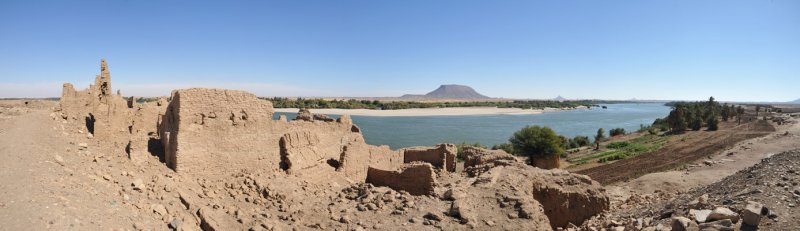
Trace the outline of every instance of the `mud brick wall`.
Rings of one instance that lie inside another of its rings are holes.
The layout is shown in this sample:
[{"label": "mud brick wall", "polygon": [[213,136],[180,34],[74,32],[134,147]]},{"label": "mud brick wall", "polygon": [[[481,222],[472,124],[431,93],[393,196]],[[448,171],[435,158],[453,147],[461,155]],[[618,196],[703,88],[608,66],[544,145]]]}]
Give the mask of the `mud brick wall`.
[{"label": "mud brick wall", "polygon": [[415,147],[404,149],[404,163],[418,162],[418,161],[430,163],[432,165],[437,168],[445,169],[450,172],[455,172],[455,160],[457,152],[457,148],[452,144],[440,144],[433,147]]},{"label": "mud brick wall", "polygon": [[366,182],[378,186],[385,186],[399,191],[402,190],[414,195],[434,195],[435,179],[436,175],[431,164],[427,163],[416,163],[414,164],[408,164],[398,171],[383,170],[370,167],[368,170]]}]

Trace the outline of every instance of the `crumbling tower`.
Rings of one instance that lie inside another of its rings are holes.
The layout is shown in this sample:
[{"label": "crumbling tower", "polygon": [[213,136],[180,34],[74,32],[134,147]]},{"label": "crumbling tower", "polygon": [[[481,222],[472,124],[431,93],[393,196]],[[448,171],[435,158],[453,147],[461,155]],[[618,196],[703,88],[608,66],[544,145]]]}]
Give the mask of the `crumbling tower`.
[{"label": "crumbling tower", "polygon": [[107,96],[110,96],[112,91],[111,84],[110,73],[107,63],[105,59],[101,59],[101,70],[100,74],[96,76],[95,82],[93,86],[96,90],[92,92],[94,92],[100,101],[107,102]]},{"label": "crumbling tower", "polygon": [[128,131],[129,122],[128,119],[129,114],[127,101],[122,98],[122,96],[112,94],[111,81],[110,74],[106,60],[102,58],[101,63],[100,73],[96,76],[94,84],[90,85],[88,90],[76,91],[72,85],[67,83],[64,86],[62,96],[60,102],[60,110],[63,118],[80,121],[85,123],[87,131],[95,136],[109,137],[113,134],[123,134]]}]

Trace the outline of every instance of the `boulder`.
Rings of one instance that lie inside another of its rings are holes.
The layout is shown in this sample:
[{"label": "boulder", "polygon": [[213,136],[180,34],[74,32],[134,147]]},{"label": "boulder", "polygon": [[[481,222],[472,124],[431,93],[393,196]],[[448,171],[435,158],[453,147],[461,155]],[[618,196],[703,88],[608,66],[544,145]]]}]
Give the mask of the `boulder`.
[{"label": "boulder", "polygon": [[722,219],[724,220],[719,220],[711,222],[705,223],[700,224],[699,226],[700,230],[705,230],[726,231],[734,231],[734,222],[728,219]]},{"label": "boulder", "polygon": [[449,211],[449,215],[460,219],[461,224],[467,224],[471,222],[475,222],[477,218],[474,212],[470,210],[468,206],[467,199],[463,199],[461,200],[457,200],[453,202]]},{"label": "boulder", "polygon": [[197,215],[201,222],[200,226],[203,231],[211,231],[234,230],[244,230],[244,227],[232,217],[228,215],[223,212],[212,209],[208,207],[204,207],[198,210]]},{"label": "boulder", "polygon": [[742,215],[743,223],[749,225],[749,226],[758,227],[759,225],[764,208],[762,204],[756,202],[748,201],[748,203],[745,209],[742,213]]},{"label": "boulder", "polygon": [[155,213],[162,216],[168,215],[167,212],[166,208],[164,205],[158,204],[151,204],[150,209]]},{"label": "boulder", "polygon": [[707,221],[716,221],[728,219],[732,221],[733,223],[737,223],[739,219],[739,215],[731,210],[725,207],[719,207],[715,209],[707,216]]},{"label": "boulder", "polygon": [[704,194],[689,203],[689,207],[692,209],[701,209],[708,204],[709,195],[708,194]]},{"label": "boulder", "polygon": [[698,231],[699,229],[698,224],[693,221],[692,220],[685,217],[673,217],[671,225],[672,229],[670,230],[675,231]]},{"label": "boulder", "polygon": [[689,212],[689,216],[690,214],[693,218],[694,216],[695,221],[699,223],[702,223],[707,221],[709,215],[711,214],[712,210],[697,210],[691,209]]}]

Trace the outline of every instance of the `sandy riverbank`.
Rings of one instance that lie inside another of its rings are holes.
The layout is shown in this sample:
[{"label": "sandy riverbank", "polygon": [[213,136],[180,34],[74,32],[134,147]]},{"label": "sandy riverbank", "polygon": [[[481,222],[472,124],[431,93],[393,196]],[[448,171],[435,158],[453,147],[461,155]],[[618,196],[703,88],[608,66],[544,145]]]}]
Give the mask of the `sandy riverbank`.
[{"label": "sandy riverbank", "polygon": [[[342,114],[361,116],[452,116],[475,115],[528,115],[567,110],[572,110],[570,109],[553,108],[537,109],[503,108],[490,107],[452,107],[448,108],[420,108],[410,109],[388,110],[356,109],[311,109],[311,113],[337,115],[344,115]],[[285,113],[296,113],[300,109],[294,108],[276,108],[274,112]],[[577,109],[587,109],[582,106]]]}]

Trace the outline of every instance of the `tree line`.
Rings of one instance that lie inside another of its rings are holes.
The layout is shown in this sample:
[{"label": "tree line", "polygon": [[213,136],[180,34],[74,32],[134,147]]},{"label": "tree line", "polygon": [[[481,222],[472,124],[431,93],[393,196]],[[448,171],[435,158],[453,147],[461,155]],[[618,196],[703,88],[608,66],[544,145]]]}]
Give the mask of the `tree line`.
[{"label": "tree line", "polygon": [[[719,129],[720,118],[726,122],[735,117],[740,121],[745,111],[741,105],[737,106],[732,104],[725,103],[721,104],[714,99],[714,97],[710,97],[708,101],[690,102],[676,102],[668,104],[673,107],[668,116],[664,119],[659,119],[654,122],[654,126],[667,127],[671,133],[675,134],[684,132],[685,130],[690,129],[694,131],[698,131],[704,127],[709,131],[715,131]],[[760,111],[760,104],[756,109]]]},{"label": "tree line", "polygon": [[357,99],[340,100],[336,99],[332,100],[328,100],[317,98],[300,98],[272,97],[270,98],[260,98],[272,102],[274,108],[297,108],[320,109],[360,109],[391,110],[417,108],[435,108],[458,107],[487,107],[510,108],[532,109],[555,108],[575,108],[580,106],[591,107],[599,104],[612,103],[622,103],[622,101],[577,100],[573,101],[533,100],[491,101],[450,102],[426,102],[404,101],[355,100]]}]

